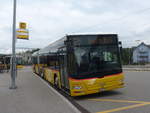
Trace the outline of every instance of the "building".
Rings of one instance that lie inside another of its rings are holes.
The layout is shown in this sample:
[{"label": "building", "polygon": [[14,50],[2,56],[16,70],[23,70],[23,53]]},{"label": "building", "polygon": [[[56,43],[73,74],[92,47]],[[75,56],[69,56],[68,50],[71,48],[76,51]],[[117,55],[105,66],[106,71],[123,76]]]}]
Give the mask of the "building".
[{"label": "building", "polygon": [[142,42],[142,43],[138,45],[138,46],[134,48],[133,53],[133,63],[150,63],[150,45],[146,45],[146,44]]},{"label": "building", "polygon": [[26,53],[22,53],[22,60],[23,60],[25,65],[27,65],[31,64],[31,60],[32,54],[31,52],[24,52]]},{"label": "building", "polygon": [[24,52],[16,54],[17,62],[17,64],[24,65],[30,65],[31,63],[31,61],[32,53],[28,52]]}]

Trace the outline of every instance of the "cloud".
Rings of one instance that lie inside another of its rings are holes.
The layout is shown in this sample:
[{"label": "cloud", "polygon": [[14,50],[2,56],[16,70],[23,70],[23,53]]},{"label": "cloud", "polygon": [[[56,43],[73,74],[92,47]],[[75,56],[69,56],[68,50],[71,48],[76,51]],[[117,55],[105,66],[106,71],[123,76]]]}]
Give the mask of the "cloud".
[{"label": "cloud", "polygon": [[[42,48],[46,46],[52,42],[62,37],[66,34],[86,32],[97,32],[118,33],[121,40],[125,43],[124,46],[131,46],[137,44],[133,42],[137,39],[145,40],[149,41],[148,36],[149,38],[149,22],[150,14],[149,16],[150,8],[149,10],[150,1],[146,0],[143,1],[139,0],[81,0],[80,1],[74,0],[43,0],[45,1],[37,0],[19,0],[17,3],[17,27],[19,22],[27,22],[30,33],[30,41],[18,40],[17,42],[17,46],[20,47],[38,48]],[[0,45],[0,49],[7,49],[11,48],[12,30],[12,0],[4,1],[0,0],[1,1],[0,8],[0,33],[1,37],[0,40],[1,44]],[[126,40],[132,40],[133,44],[128,44]]]}]

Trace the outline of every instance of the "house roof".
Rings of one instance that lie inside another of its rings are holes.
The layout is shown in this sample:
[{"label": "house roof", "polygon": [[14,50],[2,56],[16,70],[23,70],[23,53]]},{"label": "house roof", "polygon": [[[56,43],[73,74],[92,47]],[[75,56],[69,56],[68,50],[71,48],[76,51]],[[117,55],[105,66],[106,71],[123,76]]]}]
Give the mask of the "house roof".
[{"label": "house roof", "polygon": [[4,54],[0,54],[0,56],[4,56]]},{"label": "house roof", "polygon": [[140,46],[143,45],[149,48],[150,48],[150,45],[148,45],[143,42],[142,43],[137,46],[138,47],[133,47],[133,51]]},{"label": "house roof", "polygon": [[11,56],[8,54],[0,54],[0,57]]}]

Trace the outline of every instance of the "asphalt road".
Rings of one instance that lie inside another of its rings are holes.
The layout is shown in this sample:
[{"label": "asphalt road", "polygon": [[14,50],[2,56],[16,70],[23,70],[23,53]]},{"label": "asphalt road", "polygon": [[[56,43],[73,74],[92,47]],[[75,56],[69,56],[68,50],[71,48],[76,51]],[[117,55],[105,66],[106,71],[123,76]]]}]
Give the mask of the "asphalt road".
[{"label": "asphalt road", "polygon": [[83,107],[85,108],[92,113],[114,113],[150,113],[150,72],[124,72],[125,76],[125,84],[126,84],[125,88],[119,89],[114,91],[104,92],[102,93],[85,96],[75,98],[75,101]]},{"label": "asphalt road", "polygon": [[[125,84],[126,84],[125,88],[120,89],[113,91],[104,92],[102,93],[85,96],[84,96],[73,98],[78,104],[92,113],[130,113],[150,113],[150,71],[148,72],[124,72],[125,76]],[[21,87],[22,84],[30,86],[37,86],[39,83],[36,85],[32,84],[26,84],[24,83],[29,83],[29,81],[35,81],[36,78],[30,78],[34,76],[24,76],[24,82],[19,83],[17,84]],[[24,73],[25,74],[30,75],[32,75],[32,73],[30,69],[26,69],[19,72],[21,73],[19,74],[23,76],[19,76],[22,81]],[[43,94],[49,95],[50,95],[50,93],[47,88],[47,86],[41,82],[40,83],[46,90],[44,92],[41,92],[41,96]],[[36,101],[37,99],[32,98],[32,100]],[[39,93],[41,88],[38,87],[39,91],[38,89]],[[17,88],[20,90],[21,90],[21,88]],[[42,105],[45,107],[45,106],[43,103]],[[62,105],[64,105],[63,103],[61,106],[62,109]],[[42,110],[40,106],[39,108]],[[28,90],[30,89],[28,88],[27,88]],[[31,88],[30,88],[31,90],[33,89]],[[36,91],[34,94],[36,93],[37,95]],[[47,104],[46,104],[46,105],[50,106]]]}]

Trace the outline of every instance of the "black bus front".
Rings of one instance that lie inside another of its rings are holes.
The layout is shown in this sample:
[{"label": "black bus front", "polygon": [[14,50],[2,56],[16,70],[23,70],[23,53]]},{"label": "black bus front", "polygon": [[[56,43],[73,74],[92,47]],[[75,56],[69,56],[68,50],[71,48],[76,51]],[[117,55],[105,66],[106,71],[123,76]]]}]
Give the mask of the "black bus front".
[{"label": "black bus front", "polygon": [[111,90],[123,87],[123,81],[124,77],[122,71],[121,63],[120,58],[120,52],[118,44],[118,38],[116,34],[109,34],[105,35],[74,35],[68,36],[67,47],[68,57],[67,55],[68,63],[68,71],[70,87],[71,95],[74,96],[84,95],[88,94],[95,93],[106,90]]}]

